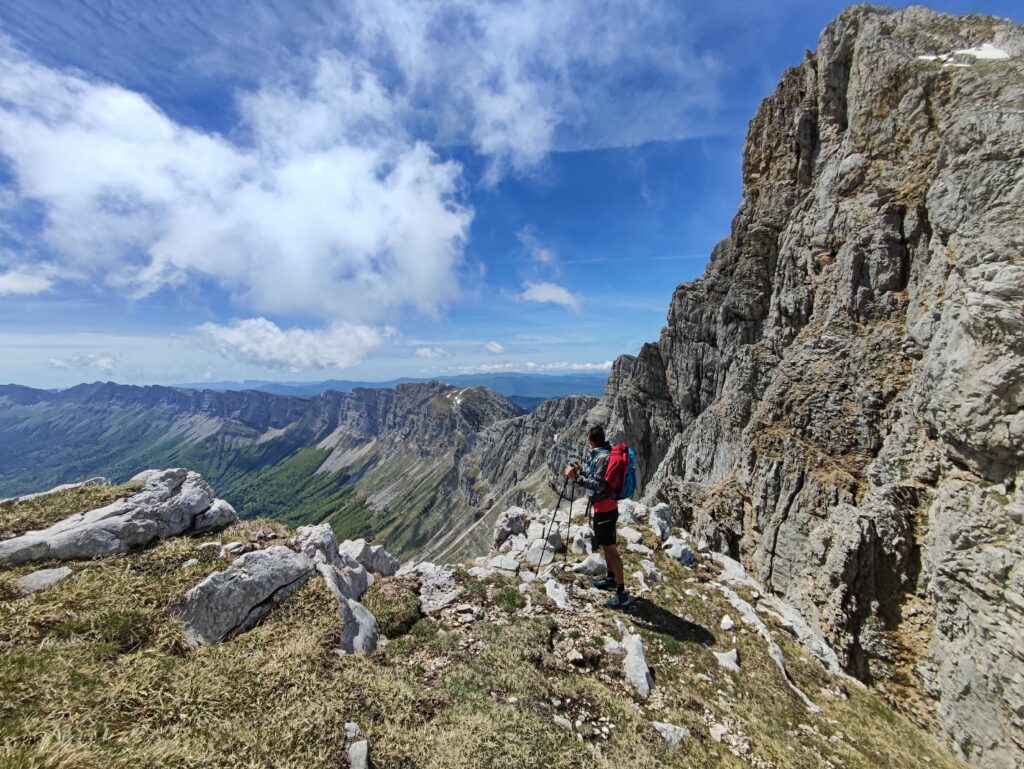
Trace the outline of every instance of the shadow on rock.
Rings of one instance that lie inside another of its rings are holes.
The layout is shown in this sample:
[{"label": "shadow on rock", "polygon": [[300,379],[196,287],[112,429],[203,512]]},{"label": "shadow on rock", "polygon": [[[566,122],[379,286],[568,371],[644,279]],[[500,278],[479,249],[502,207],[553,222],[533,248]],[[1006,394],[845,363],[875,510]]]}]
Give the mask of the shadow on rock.
[{"label": "shadow on rock", "polygon": [[696,643],[706,646],[712,646],[715,642],[714,636],[703,626],[690,622],[655,604],[644,598],[638,598],[628,612],[637,624],[657,632],[666,634],[682,642]]}]

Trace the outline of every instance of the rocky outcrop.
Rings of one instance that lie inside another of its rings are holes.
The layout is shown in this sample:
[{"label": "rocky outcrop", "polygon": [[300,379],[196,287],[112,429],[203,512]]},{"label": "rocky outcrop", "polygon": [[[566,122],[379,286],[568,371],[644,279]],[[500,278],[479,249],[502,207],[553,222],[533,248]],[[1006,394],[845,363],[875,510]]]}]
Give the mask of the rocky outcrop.
[{"label": "rocky outcrop", "polygon": [[955,742],[964,757],[983,767],[1011,767],[1024,761],[1024,636],[1022,515],[1024,460],[1024,153],[1024,29],[1002,20],[973,16],[958,19],[914,7],[901,12],[856,5],[824,29],[816,51],[787,73],[751,121],[743,158],[743,200],[729,236],[715,248],[704,277],[676,289],[659,342],[617,362],[605,398],[590,416],[608,421],[614,439],[625,438],[637,449],[647,502],[670,502],[700,542],[743,561],[759,582],[794,605],[831,644],[845,670],[883,687],[892,676],[911,681],[900,699],[919,721],[931,719]]},{"label": "rocky outcrop", "polygon": [[462,594],[463,589],[458,582],[454,571],[450,568],[427,562],[421,562],[417,564],[411,564],[399,570],[398,575],[414,577],[418,582],[418,590],[420,601],[420,610],[425,616],[435,614],[455,603]]},{"label": "rocky outcrop", "polygon": [[354,561],[362,566],[369,572],[383,576],[393,576],[399,568],[399,562],[385,550],[382,545],[370,545],[363,539],[345,541],[337,548],[341,557]]},{"label": "rocky outcrop", "polygon": [[620,637],[620,644],[624,653],[623,665],[626,678],[641,700],[648,699],[654,687],[654,681],[647,663],[642,642],[640,636],[630,631],[624,623],[617,620],[616,624]]},{"label": "rocky outcrop", "polygon": [[316,568],[324,580],[326,586],[337,602],[341,626],[341,630],[337,650],[341,652],[371,652],[376,648],[379,640],[379,633],[376,618],[357,600],[365,590],[366,582],[361,582],[362,588],[354,587],[352,579],[346,576],[345,570],[332,567],[321,558],[316,564]]},{"label": "rocky outcrop", "polygon": [[215,572],[187,592],[173,612],[184,625],[187,642],[194,647],[220,641],[250,629],[270,613],[271,609],[285,600],[305,584],[315,568],[314,561],[304,554],[295,552],[283,546],[278,545],[239,556],[228,569]]},{"label": "rocky outcrop", "polygon": [[321,524],[317,526],[300,527],[291,543],[295,549],[278,545],[248,553],[238,558],[226,569],[215,572],[187,592],[172,611],[184,627],[188,642],[194,647],[224,640],[252,628],[280,604],[302,587],[314,572],[319,573],[337,603],[341,628],[337,652],[372,652],[378,644],[379,634],[376,618],[358,601],[374,579],[359,557],[380,575],[393,574],[396,560],[380,547],[369,547],[365,541],[346,541],[339,546],[329,526]]},{"label": "rocky outcrop", "polygon": [[196,535],[219,530],[237,521],[237,515],[229,503],[214,497],[210,488],[198,474],[180,468],[167,470],[148,470],[134,477],[132,481],[142,486],[138,492],[101,508],[73,515],[45,529],[34,531],[0,542],[0,563],[15,565],[33,561],[87,559],[125,552],[147,546],[163,538],[182,535]]},{"label": "rocky outcrop", "polygon": [[379,634],[376,618],[358,601],[374,579],[372,572],[384,576],[391,576],[397,569],[397,561],[380,546],[369,546],[364,540],[348,541],[338,544],[329,526],[322,524],[317,526],[299,527],[294,541],[301,551],[312,558],[329,591],[337,601],[341,624],[341,633],[338,646],[338,652],[371,652],[378,646]]}]

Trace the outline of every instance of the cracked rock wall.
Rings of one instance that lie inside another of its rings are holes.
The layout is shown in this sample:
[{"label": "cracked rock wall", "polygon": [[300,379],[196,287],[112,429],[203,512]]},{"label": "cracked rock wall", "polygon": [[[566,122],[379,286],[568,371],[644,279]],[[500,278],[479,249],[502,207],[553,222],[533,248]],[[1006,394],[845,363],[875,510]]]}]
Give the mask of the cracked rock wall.
[{"label": "cracked rock wall", "polygon": [[[1024,440],[1024,28],[981,15],[958,18],[916,8],[898,12],[855,5],[823,30],[817,50],[788,72],[751,121],[744,153],[743,200],[728,237],[716,247],[704,277],[677,287],[659,341],[617,361],[605,398],[591,414],[637,448],[647,501],[674,504],[687,527],[717,550],[741,559],[759,581],[798,607],[833,645],[847,671],[888,691],[916,720],[949,736],[965,758],[983,767],[1014,767],[1024,762],[1024,538],[1022,534]],[[1004,52],[1002,58],[933,57],[986,43]]]}]

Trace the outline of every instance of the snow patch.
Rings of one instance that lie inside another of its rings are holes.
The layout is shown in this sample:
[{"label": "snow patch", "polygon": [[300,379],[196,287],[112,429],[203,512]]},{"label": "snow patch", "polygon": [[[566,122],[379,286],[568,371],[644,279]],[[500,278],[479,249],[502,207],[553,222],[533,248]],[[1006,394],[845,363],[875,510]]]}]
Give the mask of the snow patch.
[{"label": "snow patch", "polygon": [[1010,58],[1010,54],[990,43],[985,43],[979,46],[972,48],[958,49],[946,54],[931,54],[918,56],[918,60],[935,61],[940,61],[946,66],[964,67],[970,64],[952,61],[953,57],[959,55],[968,56],[978,60],[1004,60]]}]

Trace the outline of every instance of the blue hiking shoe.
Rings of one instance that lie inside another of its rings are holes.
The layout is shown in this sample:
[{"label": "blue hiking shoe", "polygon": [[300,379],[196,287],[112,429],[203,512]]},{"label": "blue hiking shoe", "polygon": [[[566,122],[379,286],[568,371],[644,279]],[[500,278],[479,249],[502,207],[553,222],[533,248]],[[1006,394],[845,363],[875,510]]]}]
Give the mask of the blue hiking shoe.
[{"label": "blue hiking shoe", "polygon": [[617,591],[615,595],[607,601],[604,604],[606,608],[617,609],[623,609],[631,605],[635,602],[635,598],[627,593],[626,591]]}]

